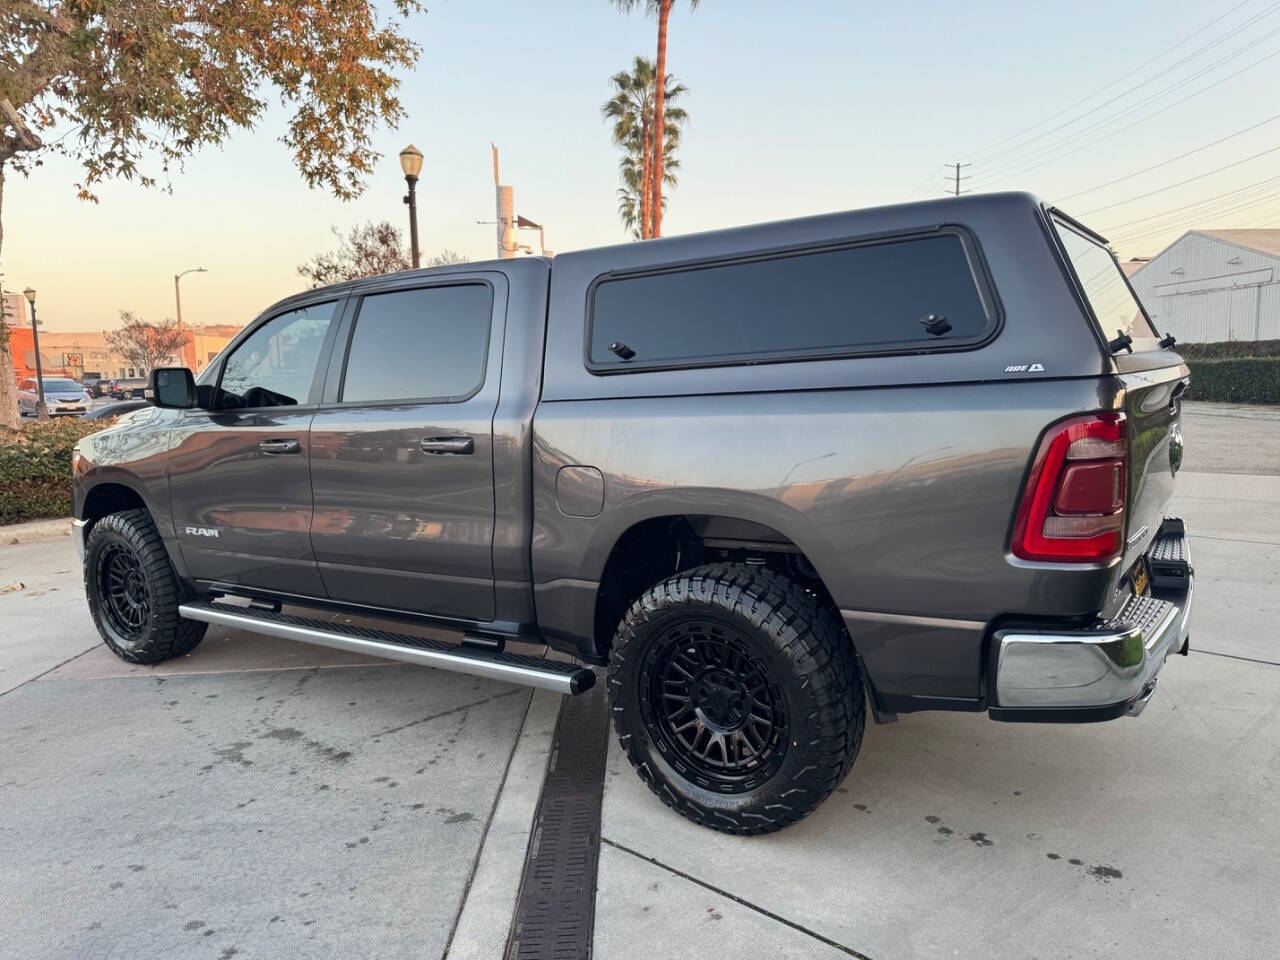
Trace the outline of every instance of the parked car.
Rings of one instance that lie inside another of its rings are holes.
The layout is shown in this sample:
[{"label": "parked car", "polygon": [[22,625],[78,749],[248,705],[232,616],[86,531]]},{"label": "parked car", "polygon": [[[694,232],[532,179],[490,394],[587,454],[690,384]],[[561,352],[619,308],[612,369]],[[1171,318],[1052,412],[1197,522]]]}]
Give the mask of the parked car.
[{"label": "parked car", "polygon": [[110,381],[105,395],[115,399],[138,398],[143,398],[147,383],[146,378],[129,378],[127,379],[114,379]]},{"label": "parked car", "polygon": [[84,415],[84,419],[112,419],[137,410],[152,406],[149,400],[130,399],[106,404],[92,410]]},{"label": "parked car", "polygon": [[[80,416],[89,410],[92,400],[90,395],[81,384],[70,378],[41,377],[43,387],[46,409],[50,416]],[[39,395],[36,378],[27,378],[19,383],[19,411],[22,416],[36,416],[38,411]]]},{"label": "parked car", "polygon": [[92,398],[100,397],[104,395],[105,381],[98,373],[85,372],[81,380],[82,385]]},{"label": "parked car", "polygon": [[[1141,713],[1168,654],[1187,651],[1193,575],[1183,523],[1166,515],[1183,450],[1179,416],[1189,368],[1153,327],[1101,236],[1027,194],[999,194],[857,211],[572,253],[399,273],[306,292],[268,308],[199,377],[175,367],[151,374],[156,413],[80,440],[74,472],[75,515],[90,610],[106,645],[126,661],[152,663],[191,651],[211,623],[579,694],[604,664],[620,747],[655,794],[690,820],[734,834],[772,831],[806,816],[842,781],[859,753],[867,710],[880,723],[918,710],[984,711],[996,721],[1088,722]],[[446,625],[463,633],[459,645],[280,612],[282,603]],[[507,654],[505,642],[534,639],[577,658],[575,663]]]}]

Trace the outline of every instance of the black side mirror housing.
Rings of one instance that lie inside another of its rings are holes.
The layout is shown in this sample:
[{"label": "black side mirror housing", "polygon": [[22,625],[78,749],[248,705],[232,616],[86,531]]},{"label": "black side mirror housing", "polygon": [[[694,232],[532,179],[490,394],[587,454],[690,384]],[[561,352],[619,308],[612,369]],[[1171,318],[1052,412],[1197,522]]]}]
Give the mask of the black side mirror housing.
[{"label": "black side mirror housing", "polygon": [[192,372],[184,367],[155,368],[150,372],[147,394],[153,405],[163,408],[176,409],[191,409],[198,405],[196,386]]}]

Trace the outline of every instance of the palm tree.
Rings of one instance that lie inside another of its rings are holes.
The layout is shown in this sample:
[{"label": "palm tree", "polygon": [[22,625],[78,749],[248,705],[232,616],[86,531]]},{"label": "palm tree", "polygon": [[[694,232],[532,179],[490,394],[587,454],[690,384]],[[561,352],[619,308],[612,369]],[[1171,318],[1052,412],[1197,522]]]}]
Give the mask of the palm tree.
[{"label": "palm tree", "polygon": [[[650,216],[649,236],[660,237],[663,206],[661,198],[661,185],[666,181],[663,172],[665,153],[663,142],[666,128],[665,117],[665,90],[660,86],[656,93],[654,108],[653,146],[651,150],[653,161],[649,182],[649,199],[646,206]],[[668,21],[674,0],[643,0],[646,10],[657,14],[658,22],[657,54],[655,71],[657,76],[666,77],[666,53]],[[640,4],[641,0],[612,0],[623,13],[628,13]],[[696,9],[699,0],[689,0],[690,9]]]},{"label": "palm tree", "polygon": [[[640,239],[652,236],[654,203],[664,208],[666,200],[660,191],[655,199],[652,188],[656,171],[653,137],[656,96],[655,71],[651,60],[637,56],[631,70],[620,72],[611,78],[615,93],[602,107],[603,117],[613,121],[612,138],[624,150],[618,166],[623,184],[619,189],[619,213],[625,225]],[[680,143],[680,129],[687,121],[687,112],[673,104],[665,110],[661,183],[674,186],[679,165],[675,155]],[[668,76],[662,92],[665,103],[672,104],[688,89]]]}]

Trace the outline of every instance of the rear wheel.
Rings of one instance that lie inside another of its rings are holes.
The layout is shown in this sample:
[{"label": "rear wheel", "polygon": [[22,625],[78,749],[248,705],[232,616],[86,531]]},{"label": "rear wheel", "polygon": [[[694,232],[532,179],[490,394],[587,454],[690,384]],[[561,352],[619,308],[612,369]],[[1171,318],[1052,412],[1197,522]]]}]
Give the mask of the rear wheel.
[{"label": "rear wheel", "polygon": [[203,637],[208,624],[183,619],[177,614],[183,592],[155,526],[146,510],[137,509],[108,515],[93,525],[86,547],[84,572],[86,593],[93,619],[106,645],[119,657],[127,662],[151,664],[182,655],[195,648]]},{"label": "rear wheel", "polygon": [[775,831],[808,815],[840,784],[856,757],[864,728],[863,692],[851,646],[830,610],[823,609],[815,596],[783,577],[762,568],[717,563],[682,573],[652,587],[634,603],[619,626],[611,653],[609,683],[615,727],[621,744],[643,780],[665,802],[690,820],[725,832],[745,834]]}]

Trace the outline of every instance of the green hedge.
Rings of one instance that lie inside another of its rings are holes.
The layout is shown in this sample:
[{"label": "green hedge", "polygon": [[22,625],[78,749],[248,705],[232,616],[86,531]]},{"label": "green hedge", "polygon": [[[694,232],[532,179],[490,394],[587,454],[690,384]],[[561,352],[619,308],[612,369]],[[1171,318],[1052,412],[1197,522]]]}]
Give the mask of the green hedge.
[{"label": "green hedge", "polygon": [[77,418],[63,418],[55,420],[28,422],[16,431],[0,428],[0,525],[44,518],[68,517],[72,512],[72,449],[79,438],[106,428],[114,422],[109,419],[82,420]]},{"label": "green hedge", "polygon": [[1263,356],[1220,359],[1187,359],[1191,373],[1191,383],[1187,399],[1210,401],[1261,404],[1280,404],[1280,356]]},{"label": "green hedge", "polygon": [[1186,359],[1218,359],[1280,356],[1280,340],[1267,340],[1265,341],[1227,341],[1208,343],[1178,343],[1174,349]]}]

